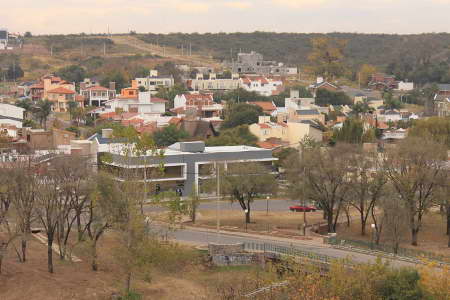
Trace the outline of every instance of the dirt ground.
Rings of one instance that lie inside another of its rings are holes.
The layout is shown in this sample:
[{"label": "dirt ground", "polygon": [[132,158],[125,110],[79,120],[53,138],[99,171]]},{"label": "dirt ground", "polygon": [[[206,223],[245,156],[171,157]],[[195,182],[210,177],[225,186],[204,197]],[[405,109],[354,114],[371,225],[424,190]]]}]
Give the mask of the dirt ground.
[{"label": "dirt ground", "polygon": [[[442,255],[450,256],[450,248],[447,247],[448,237],[445,233],[445,228],[446,224],[444,218],[438,213],[434,212],[428,214],[424,217],[423,226],[419,232],[418,241],[419,246],[415,247],[411,245],[410,246],[411,234],[405,227],[402,232],[402,238],[401,247],[415,249],[423,251],[432,252]],[[370,220],[367,222],[369,223],[366,228],[367,236],[360,236],[361,226],[359,221],[355,219],[349,227],[342,225],[338,227],[338,236],[344,238],[355,240],[361,240],[370,241],[371,237]],[[389,244],[390,242],[389,238],[386,234],[382,234],[381,243]]]},{"label": "dirt ground", "polygon": [[[99,271],[95,272],[91,271],[87,257],[83,255],[83,251],[73,251],[83,261],[79,263],[62,262],[54,252],[55,273],[50,275],[47,271],[47,257],[46,246],[42,244],[33,238],[29,243],[29,260],[25,263],[19,263],[13,249],[9,252],[3,263],[3,272],[0,276],[0,300],[22,300],[26,299],[43,300],[100,299],[111,299],[111,294],[120,292],[124,284],[124,279],[119,268],[114,263],[110,251],[114,246],[114,239],[107,237],[100,243],[99,254]],[[199,264],[193,266],[186,270],[173,274],[159,273],[156,269],[150,282],[137,279],[133,281],[133,288],[142,295],[144,299],[184,299],[188,300],[201,299],[215,299],[214,284],[221,282],[247,276],[247,270],[213,270]]]},{"label": "dirt ground", "polygon": [[[251,212],[251,223],[246,225],[244,218],[244,213],[239,211],[225,210],[221,210],[220,221],[222,229],[256,231],[256,232],[276,234],[277,233],[293,235],[303,235],[302,227],[304,223],[304,212],[292,212],[288,211],[284,212],[269,212],[268,216],[265,211],[255,211]],[[216,226],[216,211],[212,210],[200,210],[195,225],[212,227]],[[313,225],[326,224],[323,218],[323,211],[318,211],[314,212],[306,212],[306,221],[308,225]],[[356,216],[356,212],[354,211],[349,212],[354,219]],[[340,218],[340,222],[344,222],[346,219],[344,214]]]}]

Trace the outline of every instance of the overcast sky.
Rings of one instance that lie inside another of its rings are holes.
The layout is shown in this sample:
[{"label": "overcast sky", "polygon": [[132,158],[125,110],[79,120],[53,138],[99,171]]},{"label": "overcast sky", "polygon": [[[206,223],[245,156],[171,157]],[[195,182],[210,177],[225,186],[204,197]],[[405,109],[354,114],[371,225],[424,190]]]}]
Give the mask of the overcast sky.
[{"label": "overcast sky", "polygon": [[450,32],[450,0],[15,0],[4,0],[0,6],[2,11],[0,27],[6,27],[12,32],[21,32],[30,31],[35,34],[52,33],[92,33],[107,32],[108,25],[112,33],[122,33],[130,31],[163,33],[174,32],[249,32],[256,31],[297,32],[333,32],[398,33]]}]

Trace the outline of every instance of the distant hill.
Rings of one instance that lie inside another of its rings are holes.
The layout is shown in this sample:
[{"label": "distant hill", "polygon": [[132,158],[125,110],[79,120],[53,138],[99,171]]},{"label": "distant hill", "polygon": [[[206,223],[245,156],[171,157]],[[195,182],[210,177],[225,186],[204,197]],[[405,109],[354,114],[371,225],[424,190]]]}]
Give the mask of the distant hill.
[{"label": "distant hill", "polygon": [[[285,33],[255,32],[251,33],[234,33],[200,34],[196,33],[190,34],[179,33],[163,34],[145,34],[137,36],[142,40],[148,43],[176,47],[192,45],[192,52],[211,53],[216,60],[230,60],[232,52],[234,57],[239,50],[246,51],[254,50],[263,54],[266,60],[275,60],[297,65],[307,64],[307,56],[311,49],[311,38],[324,35],[322,34]],[[347,62],[350,66],[356,66],[364,63],[368,63],[381,67],[385,67],[390,63],[408,58],[416,60],[447,60],[450,56],[450,33],[438,33],[407,35],[373,34],[343,33],[330,33],[325,36],[348,40],[346,52]]]}]

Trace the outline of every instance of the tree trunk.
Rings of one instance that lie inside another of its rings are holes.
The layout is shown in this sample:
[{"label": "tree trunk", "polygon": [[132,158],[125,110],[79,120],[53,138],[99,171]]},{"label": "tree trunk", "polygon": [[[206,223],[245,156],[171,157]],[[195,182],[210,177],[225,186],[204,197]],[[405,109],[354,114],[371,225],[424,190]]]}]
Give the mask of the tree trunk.
[{"label": "tree trunk", "polygon": [[47,250],[48,258],[48,271],[49,273],[53,273],[54,272],[53,267],[53,251],[52,247],[53,243],[53,236],[52,238],[48,238],[47,244],[48,244]]},{"label": "tree trunk", "polygon": [[93,272],[98,270],[97,257],[97,250],[96,252],[97,240],[95,239],[93,240],[92,251],[92,264],[91,264]]},{"label": "tree trunk", "polygon": [[249,224],[250,222],[250,210],[248,210],[245,214],[246,223]]},{"label": "tree trunk", "polygon": [[327,214],[326,212],[327,220],[328,232],[331,233],[335,232],[334,222],[333,221],[333,214],[328,212]]},{"label": "tree trunk", "polygon": [[76,220],[77,224],[78,236],[78,240],[79,242],[83,241],[83,231],[81,221],[81,217],[79,213],[77,213]]},{"label": "tree trunk", "polygon": [[418,244],[418,232],[419,230],[415,228],[414,227],[411,231],[412,235],[412,243],[410,243],[414,246],[417,246]]},{"label": "tree trunk", "polygon": [[[449,239],[450,237],[450,204],[448,204],[447,207],[446,211],[447,221],[447,230],[446,234],[449,235]],[[449,246],[450,248],[450,243]]]},{"label": "tree trunk", "polygon": [[361,212],[361,235],[364,236],[366,235],[366,219],[364,218],[364,214],[365,213]]},{"label": "tree trunk", "polygon": [[129,292],[130,294],[131,284],[131,279],[132,275],[130,270],[127,274],[126,279],[125,286],[125,290],[128,296]]},{"label": "tree trunk", "polygon": [[22,262],[26,262],[26,254],[27,242],[26,238],[22,237],[21,245],[22,257]]},{"label": "tree trunk", "polygon": [[346,216],[347,222],[347,227],[350,227],[351,220],[350,217],[348,209],[349,208],[345,209]]}]

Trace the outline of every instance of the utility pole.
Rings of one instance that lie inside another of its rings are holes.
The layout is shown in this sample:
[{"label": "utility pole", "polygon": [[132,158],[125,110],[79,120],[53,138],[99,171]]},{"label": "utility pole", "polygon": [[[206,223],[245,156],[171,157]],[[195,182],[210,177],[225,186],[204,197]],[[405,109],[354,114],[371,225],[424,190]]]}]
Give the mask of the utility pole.
[{"label": "utility pole", "polygon": [[106,56],[106,42],[104,42],[103,45],[103,55]]},{"label": "utility pole", "polygon": [[219,243],[220,235],[220,174],[219,165],[216,160],[215,164],[216,178],[217,183],[217,187],[216,198],[217,196],[216,205],[216,223],[217,239],[217,243]]},{"label": "utility pole", "polygon": [[184,54],[184,46],[182,43],[181,48],[181,56],[185,55]]},{"label": "utility pole", "polygon": [[51,45],[50,48],[50,55],[53,56],[53,45]]},{"label": "utility pole", "polygon": [[189,47],[190,45],[189,56],[192,56],[192,43],[190,43]]}]

